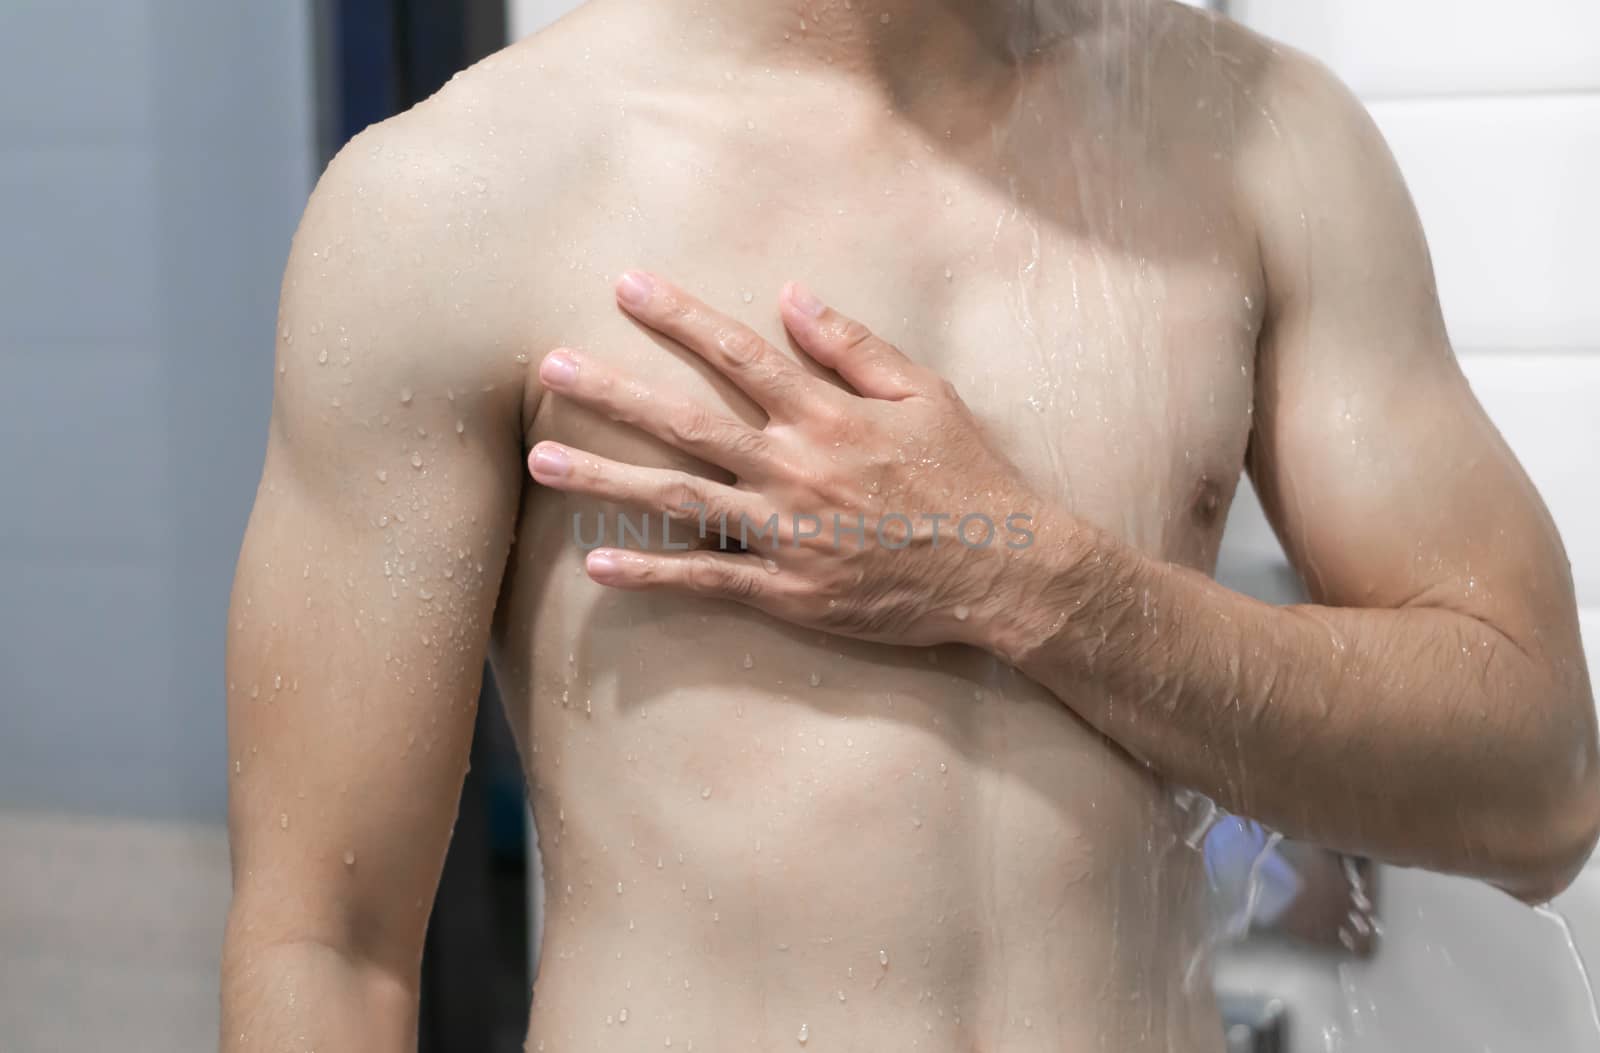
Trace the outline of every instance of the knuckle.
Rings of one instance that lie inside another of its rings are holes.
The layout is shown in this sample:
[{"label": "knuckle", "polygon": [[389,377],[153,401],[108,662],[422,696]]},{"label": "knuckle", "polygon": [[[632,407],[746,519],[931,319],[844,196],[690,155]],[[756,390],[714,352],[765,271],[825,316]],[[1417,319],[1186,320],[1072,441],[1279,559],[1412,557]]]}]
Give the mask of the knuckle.
[{"label": "knuckle", "polygon": [[839,340],[847,350],[856,351],[874,343],[876,339],[870,329],[860,322],[846,319],[839,333]]},{"label": "knuckle", "polygon": [[799,387],[798,377],[792,370],[774,362],[763,380],[763,386],[768,394],[775,398],[786,401],[794,397]]},{"label": "knuckle", "polygon": [[735,327],[723,331],[718,337],[717,344],[727,361],[736,366],[749,367],[761,361],[765,353],[764,341],[751,331],[742,327]]},{"label": "knuckle", "polygon": [[671,418],[668,425],[670,435],[681,444],[692,445],[701,445],[714,435],[715,425],[712,414],[702,407],[691,405]]},{"label": "knuckle", "polygon": [[690,590],[699,593],[724,592],[728,591],[729,575],[720,562],[708,556],[701,556],[689,560],[686,567],[686,583]]},{"label": "knuckle", "polygon": [[661,493],[661,502],[664,509],[676,511],[691,511],[695,506],[703,507],[706,503],[698,482],[687,476],[680,476],[667,483]]},{"label": "knuckle", "polygon": [[747,427],[736,427],[731,429],[726,437],[726,447],[737,456],[752,459],[759,459],[767,452],[768,446],[767,439],[764,433]]}]

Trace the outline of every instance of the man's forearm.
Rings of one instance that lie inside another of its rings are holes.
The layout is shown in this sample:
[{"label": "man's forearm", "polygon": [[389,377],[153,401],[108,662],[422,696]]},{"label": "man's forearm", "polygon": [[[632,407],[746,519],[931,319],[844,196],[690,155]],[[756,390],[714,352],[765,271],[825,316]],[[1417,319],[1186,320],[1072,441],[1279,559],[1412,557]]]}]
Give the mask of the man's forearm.
[{"label": "man's forearm", "polygon": [[1299,837],[1383,860],[1481,876],[1516,894],[1537,898],[1546,884],[1563,882],[1588,852],[1591,823],[1580,802],[1593,783],[1582,744],[1594,735],[1589,717],[1546,665],[1481,620],[1438,608],[1370,609],[1272,606],[1228,590],[1200,574],[1151,559],[1087,526],[1057,537],[1047,525],[1035,547],[1014,557],[1019,597],[995,632],[993,649],[1054,693],[1090,723],[1173,782],[1208,793],[1224,806]]},{"label": "man's forearm", "polygon": [[244,924],[231,922],[223,965],[221,1050],[225,1053],[290,1049],[369,1050],[378,1053],[413,1053],[417,1047],[417,998],[414,990],[380,969],[322,942],[301,940],[263,941],[241,931]]}]

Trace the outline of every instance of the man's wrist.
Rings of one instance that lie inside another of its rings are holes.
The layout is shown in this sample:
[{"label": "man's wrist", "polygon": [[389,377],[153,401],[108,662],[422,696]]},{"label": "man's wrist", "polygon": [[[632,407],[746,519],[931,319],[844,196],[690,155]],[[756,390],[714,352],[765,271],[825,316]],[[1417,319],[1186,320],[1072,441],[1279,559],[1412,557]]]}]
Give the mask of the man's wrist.
[{"label": "man's wrist", "polygon": [[1092,562],[1095,531],[1066,512],[1052,510],[1034,518],[1030,525],[1031,541],[1026,546],[1002,551],[985,607],[979,634],[982,648],[1020,669],[1063,631],[1081,603],[1083,570]]}]

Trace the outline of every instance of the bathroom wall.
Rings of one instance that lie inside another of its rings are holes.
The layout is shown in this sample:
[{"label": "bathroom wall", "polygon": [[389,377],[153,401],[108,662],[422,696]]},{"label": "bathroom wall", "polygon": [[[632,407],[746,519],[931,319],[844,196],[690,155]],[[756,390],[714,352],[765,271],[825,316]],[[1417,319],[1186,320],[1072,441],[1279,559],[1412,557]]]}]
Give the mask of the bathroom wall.
[{"label": "bathroom wall", "polygon": [[515,40],[545,27],[582,4],[582,0],[507,0],[507,21],[509,38]]},{"label": "bathroom wall", "polygon": [[202,0],[6,0],[0,7],[0,293],[0,441],[8,451],[0,465],[0,690],[6,711],[0,739],[0,808],[219,820],[224,806],[222,654],[227,588],[263,449],[278,284],[292,231],[313,178],[310,54],[306,3],[218,4]]},{"label": "bathroom wall", "polygon": [[233,561],[259,473],[268,410],[277,291],[292,232],[314,178],[310,6],[305,0],[242,4],[195,0],[3,0],[0,4],[0,442],[0,848],[0,1043],[6,1050],[215,1048],[221,925],[228,896],[222,648]]},{"label": "bathroom wall", "polygon": [[[1229,13],[1274,38],[1310,52],[1332,67],[1363,97],[1399,159],[1428,232],[1451,336],[1475,391],[1538,485],[1562,530],[1578,587],[1591,668],[1600,667],[1600,426],[1600,311],[1593,254],[1600,234],[1600,12],[1593,0],[1538,0],[1511,6],[1475,0],[1233,0]],[[1520,1053],[1600,1048],[1582,976],[1560,925],[1480,885],[1414,872],[1385,871],[1379,908],[1389,931],[1377,960],[1359,964],[1260,950],[1233,962],[1223,978],[1232,987],[1279,992],[1293,1008],[1293,1049],[1383,1053],[1397,1049],[1465,1049]],[[1283,564],[1253,498],[1241,502],[1230,522],[1224,566],[1239,587],[1282,599]],[[1600,871],[1592,869],[1555,906],[1570,919],[1579,947],[1593,963],[1600,954]]]}]

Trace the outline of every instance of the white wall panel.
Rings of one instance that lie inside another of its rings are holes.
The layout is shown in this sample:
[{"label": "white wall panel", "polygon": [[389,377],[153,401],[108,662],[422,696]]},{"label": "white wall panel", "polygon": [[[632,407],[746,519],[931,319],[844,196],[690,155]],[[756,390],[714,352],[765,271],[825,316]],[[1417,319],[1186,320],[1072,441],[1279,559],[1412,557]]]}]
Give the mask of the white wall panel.
[{"label": "white wall panel", "polygon": [[508,36],[514,41],[545,27],[581,5],[582,0],[508,0],[507,7]]},{"label": "white wall panel", "polygon": [[1417,204],[1430,241],[1447,319],[1457,348],[1600,348],[1600,293],[1594,256],[1600,237],[1600,100],[1599,95],[1379,102],[1370,110],[1395,152]]},{"label": "white wall panel", "polygon": [[1573,569],[1581,606],[1600,609],[1600,413],[1600,354],[1501,353],[1463,355],[1461,364],[1478,397],[1540,491],[1562,534]]},{"label": "white wall panel", "polygon": [[1481,0],[1234,0],[1225,6],[1230,16],[1273,38],[1310,53],[1328,64],[1359,92],[1367,97],[1600,90],[1600,4],[1592,0],[1526,0],[1514,4]]}]

